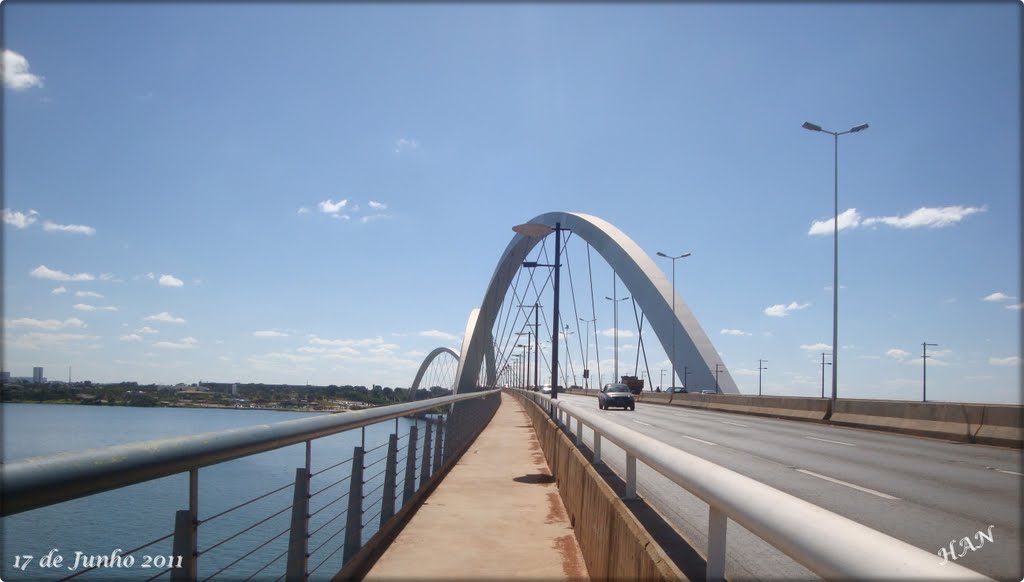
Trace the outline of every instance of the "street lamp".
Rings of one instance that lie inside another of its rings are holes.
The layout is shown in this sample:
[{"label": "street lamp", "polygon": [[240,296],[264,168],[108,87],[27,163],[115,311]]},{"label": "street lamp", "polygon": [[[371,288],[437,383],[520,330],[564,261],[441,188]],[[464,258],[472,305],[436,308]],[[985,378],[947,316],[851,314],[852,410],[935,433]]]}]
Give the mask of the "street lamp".
[{"label": "street lamp", "polygon": [[[825,360],[826,352],[822,352],[822,360],[821,365],[822,369],[821,392],[821,397],[824,398],[824,376],[825,378],[824,370],[826,365],[832,366],[831,362],[826,363]],[[832,354],[827,354],[830,355]]]},{"label": "street lamp", "polygon": [[554,264],[550,265],[524,261],[523,268],[550,267],[554,269],[553,295],[552,349],[551,382],[552,388],[551,399],[557,399],[558,393],[558,332],[560,328],[559,319],[559,299],[561,234],[562,228],[557,221],[554,228],[539,224],[521,224],[513,227],[514,232],[526,236],[532,236],[543,237],[554,232],[555,238],[555,259]]},{"label": "street lamp", "polygon": [[[585,364],[583,373],[585,381],[586,387],[589,388],[589,337],[590,323],[594,323],[595,327],[595,349],[596,347],[596,318],[588,320],[580,317],[579,320],[587,324],[587,332],[588,338],[586,344]],[[598,363],[598,371],[599,369],[599,361]]]},{"label": "street lamp", "polygon": [[719,373],[723,367],[720,363],[715,363],[715,392],[717,395],[719,392],[719,378],[718,380]]},{"label": "street lamp", "polygon": [[926,367],[927,359],[932,356],[927,356],[926,351],[927,346],[936,346],[939,344],[932,343],[922,342],[923,356],[922,354],[923,366],[923,373],[922,396],[922,402],[926,402]]},{"label": "street lamp", "polygon": [[613,302],[614,322],[614,370],[613,383],[617,383],[621,380],[618,374],[618,329],[617,306],[620,301],[624,301],[630,298],[629,296],[619,299],[606,296],[606,299]]},{"label": "street lamp", "polygon": [[670,379],[673,387],[676,380],[675,366],[676,349],[675,336],[675,332],[677,320],[675,309],[675,298],[676,294],[675,285],[675,260],[690,256],[692,253],[688,252],[677,256],[671,256],[659,251],[656,254],[661,257],[670,259],[672,262],[672,357],[670,358],[672,366],[672,370]]},{"label": "street lamp", "polygon": [[862,131],[870,127],[866,123],[855,126],[846,131],[840,132],[828,131],[817,125],[809,122],[804,122],[802,127],[808,130],[830,134],[834,137],[834,267],[833,296],[833,330],[832,379],[832,393],[831,398],[833,406],[837,397],[837,372],[836,357],[838,346],[837,324],[838,320],[838,196],[838,136]]},{"label": "street lamp", "polygon": [[758,369],[759,373],[759,396],[763,395],[762,394],[761,385],[761,374],[762,370],[766,370],[768,368],[763,367],[763,362],[765,362],[768,360],[760,359],[759,360],[759,365]]},{"label": "street lamp", "polygon": [[516,335],[527,335],[528,343],[525,345],[521,344],[517,344],[517,347],[522,347],[524,350],[523,356],[524,364],[524,388],[528,387],[530,376],[529,369],[530,371],[529,359],[531,344],[531,332],[517,332]]}]

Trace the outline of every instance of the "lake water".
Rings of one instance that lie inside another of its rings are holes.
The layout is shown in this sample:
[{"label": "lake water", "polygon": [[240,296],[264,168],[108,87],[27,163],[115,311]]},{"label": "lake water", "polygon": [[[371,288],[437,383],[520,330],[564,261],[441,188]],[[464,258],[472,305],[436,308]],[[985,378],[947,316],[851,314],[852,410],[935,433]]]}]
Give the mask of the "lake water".
[{"label": "lake water", "polygon": [[[173,532],[175,511],[188,508],[188,474],[184,473],[0,519],[0,579],[6,582],[22,580],[56,580],[74,574],[75,553],[106,556],[117,549],[127,551]],[[230,409],[150,408],[32,404],[1,404],[3,463],[30,457],[278,422],[317,415],[313,413]],[[323,528],[311,536],[309,566],[313,580],[328,580],[341,568],[342,556],[343,541],[347,500],[348,482],[334,484],[350,475],[351,463],[316,474],[321,470],[351,458],[364,436],[359,429],[313,441],[311,493],[328,488],[310,500],[310,532]],[[295,469],[304,465],[305,446],[300,444],[199,469],[199,521],[294,481]],[[289,528],[291,509],[215,548],[210,547],[291,505],[291,487],[199,526],[199,581],[204,579]],[[371,493],[364,502],[364,542],[376,531],[379,518],[370,518],[380,510],[383,462],[374,463],[386,455],[388,435],[395,431],[395,420],[365,428],[366,467],[364,492]],[[256,571],[287,550],[287,532],[212,579],[224,580],[275,580],[284,575],[286,557],[282,557],[261,572]],[[145,580],[164,569],[142,568],[143,556],[170,556],[172,540],[167,540],[138,552],[133,567],[96,569],[74,580]],[[64,561],[60,569],[40,567],[39,559],[55,548]],[[399,451],[398,492],[402,489],[405,449]],[[399,419],[399,436],[407,435],[414,421]],[[14,567],[26,562],[24,555],[34,556],[24,570]],[[422,450],[422,421],[418,449]]]}]

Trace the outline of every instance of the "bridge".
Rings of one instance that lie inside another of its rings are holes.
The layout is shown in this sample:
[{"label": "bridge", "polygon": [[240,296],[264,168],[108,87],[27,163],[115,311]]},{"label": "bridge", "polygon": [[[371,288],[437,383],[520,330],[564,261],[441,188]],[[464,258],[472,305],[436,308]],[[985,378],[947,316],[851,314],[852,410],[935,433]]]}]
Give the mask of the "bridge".
[{"label": "bridge", "polygon": [[[632,579],[1021,579],[1021,451],[1024,422],[1021,406],[741,395],[729,369],[670,279],[632,239],[603,219],[578,213],[554,212],[537,216],[516,232],[499,258],[478,308],[470,311],[461,348],[439,347],[427,355],[412,381],[411,397],[424,385],[450,387],[452,396],[219,432],[8,462],[3,468],[2,524],[6,533],[32,527],[35,512],[61,512],[86,499],[99,499],[115,514],[121,492],[171,477],[183,502],[176,510],[130,517],[154,525],[122,549],[81,556],[64,555],[64,567],[53,567],[54,552],[68,543],[54,533],[51,548],[18,548],[18,555],[4,556],[3,579],[70,579],[270,580],[431,578]],[[617,334],[613,373],[602,373],[594,305],[593,254],[614,273],[610,300],[618,316],[619,303],[630,299],[639,336],[631,374],[652,381],[646,351],[662,350],[688,392],[641,390],[635,411],[600,411],[595,395],[605,380],[620,379]],[[217,487],[199,476],[279,450],[295,452],[292,468],[267,475],[231,507],[201,505],[204,487]],[[320,454],[321,443],[344,436],[354,443],[345,458]],[[568,258],[573,238],[584,244],[588,277]],[[572,309],[558,308],[560,265],[565,266]],[[595,340],[594,360],[583,349],[583,335]],[[581,349],[573,360],[571,335]],[[78,557],[83,567],[67,568]]]}]

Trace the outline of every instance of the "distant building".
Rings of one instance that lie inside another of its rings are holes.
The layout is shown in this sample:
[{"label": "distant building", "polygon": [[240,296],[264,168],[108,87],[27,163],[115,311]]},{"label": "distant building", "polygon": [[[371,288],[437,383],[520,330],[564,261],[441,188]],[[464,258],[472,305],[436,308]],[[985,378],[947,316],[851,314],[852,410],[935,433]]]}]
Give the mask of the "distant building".
[{"label": "distant building", "polygon": [[1,381],[5,383],[10,381],[11,379],[11,375],[9,371],[3,371],[1,372],[0,373],[0,381]]},{"label": "distant building", "polygon": [[43,367],[33,367],[33,383],[41,383],[45,382],[45,378],[43,376]]}]

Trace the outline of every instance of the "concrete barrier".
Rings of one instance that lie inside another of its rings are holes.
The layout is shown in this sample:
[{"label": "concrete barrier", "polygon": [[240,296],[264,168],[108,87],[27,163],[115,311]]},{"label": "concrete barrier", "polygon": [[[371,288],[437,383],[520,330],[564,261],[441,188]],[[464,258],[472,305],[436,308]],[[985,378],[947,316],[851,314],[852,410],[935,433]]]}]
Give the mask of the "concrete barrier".
[{"label": "concrete barrier", "polygon": [[517,394],[530,418],[545,457],[554,477],[574,530],[592,580],[653,580],[674,581],[687,579],[632,514],[623,502],[570,440],[537,405]]},{"label": "concrete barrier", "polygon": [[891,401],[839,399],[829,422],[839,425],[874,429],[928,437],[948,439],[965,442],[1020,448],[1024,445],[1024,407],[1013,405],[931,402]]},{"label": "concrete barrier", "polygon": [[[644,391],[638,398],[639,402],[653,403],[721,411],[800,420],[823,421],[828,411],[828,401],[818,398],[774,396],[754,396],[727,394],[717,394],[711,395],[688,393],[682,393],[671,395],[664,393]],[[571,390],[570,393],[597,397],[597,390]]]}]

